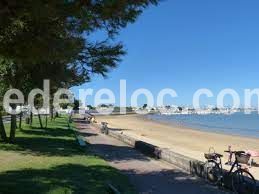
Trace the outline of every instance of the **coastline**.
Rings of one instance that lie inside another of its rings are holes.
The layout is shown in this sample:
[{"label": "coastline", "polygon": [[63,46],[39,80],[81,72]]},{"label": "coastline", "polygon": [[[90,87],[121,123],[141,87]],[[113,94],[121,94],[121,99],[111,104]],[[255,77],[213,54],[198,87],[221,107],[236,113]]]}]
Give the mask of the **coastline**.
[{"label": "coastline", "polygon": [[[155,122],[160,124],[169,125],[173,127],[174,128],[180,128],[184,130],[191,130],[198,131],[211,134],[211,133],[214,134],[225,135],[230,136],[234,136],[242,138],[254,139],[259,141],[259,137],[254,137],[247,135],[236,134],[234,133],[228,132],[230,133],[220,131],[218,130],[211,129],[211,131],[208,129],[202,129],[196,126],[197,127],[190,127],[186,125],[182,124],[183,125],[172,122],[163,120],[157,120],[145,117],[140,115],[139,118],[141,118],[141,117],[145,120],[146,118],[146,121],[150,121]],[[259,151],[259,146],[258,149]]]},{"label": "coastline", "polygon": [[[173,126],[170,122],[170,125],[165,123],[164,121],[155,121],[151,119],[146,118],[140,115],[112,115],[110,116],[96,116],[98,122],[107,122],[110,128],[120,129],[123,133],[127,135],[146,142],[153,144],[162,148],[167,148],[172,150],[177,153],[184,155],[203,161],[205,161],[204,157],[204,153],[208,152],[209,148],[212,147],[219,153],[224,154],[223,163],[227,160],[228,155],[223,152],[227,149],[230,144],[233,150],[254,150],[259,151],[259,143],[258,138],[243,137],[235,135],[228,135],[220,133],[208,132],[183,127],[179,126]],[[253,167],[250,171],[254,174],[257,179],[259,179],[259,168]],[[256,158],[257,165],[259,163],[259,159]],[[226,165],[225,168],[229,168]]]}]

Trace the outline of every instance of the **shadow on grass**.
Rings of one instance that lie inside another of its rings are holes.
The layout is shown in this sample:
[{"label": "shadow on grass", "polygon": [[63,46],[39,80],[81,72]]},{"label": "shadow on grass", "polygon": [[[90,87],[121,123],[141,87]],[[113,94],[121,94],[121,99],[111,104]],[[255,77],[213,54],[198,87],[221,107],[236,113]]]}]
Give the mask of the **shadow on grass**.
[{"label": "shadow on grass", "polygon": [[[38,155],[51,156],[67,156],[80,155],[84,154],[76,142],[73,131],[68,129],[65,121],[59,120],[61,121],[56,121],[51,123],[50,128],[42,129],[43,128],[34,127],[23,129],[19,130],[15,139],[15,144],[0,144],[0,150],[11,151],[15,151],[20,152],[24,154]],[[56,124],[59,122],[61,124]]]},{"label": "shadow on grass", "polygon": [[8,171],[4,173],[0,174],[0,193],[10,194],[14,194],[18,193],[25,194],[33,193],[42,194],[49,193],[56,194],[71,193],[75,194],[92,193],[106,193],[106,182],[113,182],[113,184],[123,185],[128,188],[120,188],[122,189],[127,189],[121,192],[124,193],[132,193],[127,191],[129,187],[124,185],[127,183],[126,180],[121,180],[121,176],[119,176],[117,171],[110,167],[97,165],[95,166],[87,166],[72,164],[65,165],[61,165],[50,169],[26,169],[14,171]]},{"label": "shadow on grass", "polygon": [[31,135],[45,136],[58,137],[72,137],[75,135],[68,129],[59,127],[54,129],[52,128],[48,128],[44,129],[38,128],[33,127],[32,129],[28,130],[21,129],[20,131],[24,134]]},{"label": "shadow on grass", "polygon": [[54,138],[36,137],[16,137],[14,145],[6,144],[1,144],[0,146],[0,150],[11,151],[17,151],[26,154],[36,155],[53,156],[67,156],[80,155],[85,154],[84,152],[80,150],[80,148],[75,141],[75,139]]}]

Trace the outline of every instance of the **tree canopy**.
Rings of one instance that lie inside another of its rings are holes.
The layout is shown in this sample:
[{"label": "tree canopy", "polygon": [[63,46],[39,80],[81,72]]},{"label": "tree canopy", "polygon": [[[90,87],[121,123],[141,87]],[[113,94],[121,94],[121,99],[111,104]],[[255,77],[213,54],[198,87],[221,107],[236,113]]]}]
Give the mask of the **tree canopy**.
[{"label": "tree canopy", "polygon": [[[55,87],[69,87],[90,81],[93,74],[100,74],[105,77],[109,71],[117,66],[121,60],[121,56],[125,54],[122,43],[113,41],[114,36],[118,34],[119,30],[128,24],[134,22],[147,6],[157,4],[159,0],[41,0],[37,1],[33,0],[0,0],[0,81],[8,86],[26,90],[42,86],[42,79],[50,79]],[[102,40],[94,40],[89,37],[98,31],[104,31],[107,36]]]},{"label": "tree canopy", "polygon": [[[120,29],[126,27],[127,24],[136,20],[136,19],[148,5],[157,3],[157,0],[41,0],[37,1],[33,0],[25,0],[21,1],[15,0],[0,0],[0,55],[5,59],[11,60],[16,64],[20,64],[24,67],[28,66],[44,64],[65,64],[74,69],[83,76],[84,80],[89,80],[91,73],[99,73],[105,76],[110,68],[114,68],[120,60],[120,56],[124,54],[122,43],[112,43],[111,39],[118,33]],[[106,32],[107,36],[106,40],[100,40],[90,41],[89,36],[99,30]]]},{"label": "tree canopy", "polygon": [[[36,0],[0,0],[0,82],[3,86],[0,92],[2,96],[4,91],[9,88],[16,88],[22,90],[26,96],[31,89],[36,87],[41,88],[44,79],[49,79],[53,90],[63,86],[67,88],[90,81],[93,74],[99,74],[105,77],[109,71],[117,66],[125,53],[122,42],[115,42],[114,38],[122,28],[126,27],[128,23],[132,23],[136,21],[137,17],[150,5],[156,5],[159,0]],[[97,40],[89,37],[99,31],[104,32],[106,36],[101,40]]]}]

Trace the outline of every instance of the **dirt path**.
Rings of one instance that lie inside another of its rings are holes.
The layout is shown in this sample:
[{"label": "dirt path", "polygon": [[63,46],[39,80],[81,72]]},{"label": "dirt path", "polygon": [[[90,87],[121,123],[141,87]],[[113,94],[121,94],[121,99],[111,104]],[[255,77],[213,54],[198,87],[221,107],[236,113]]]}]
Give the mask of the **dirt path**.
[{"label": "dirt path", "polygon": [[210,186],[206,184],[202,181],[183,172],[178,168],[163,162],[155,160],[145,156],[139,152],[125,144],[115,139],[105,135],[99,134],[97,129],[90,125],[77,121],[77,127],[80,131],[81,135],[84,136],[87,142],[90,143],[90,149],[98,155],[99,155],[109,162],[110,165],[118,169],[129,177],[130,180],[140,194],[210,194],[221,194],[226,192],[220,191],[214,187]]}]

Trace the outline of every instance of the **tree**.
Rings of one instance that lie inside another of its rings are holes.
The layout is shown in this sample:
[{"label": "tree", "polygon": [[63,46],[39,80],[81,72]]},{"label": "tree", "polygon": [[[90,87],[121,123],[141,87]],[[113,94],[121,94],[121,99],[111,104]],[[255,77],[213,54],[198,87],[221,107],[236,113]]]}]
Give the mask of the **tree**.
[{"label": "tree", "polygon": [[91,105],[87,105],[87,108],[90,110],[95,110],[95,108]]},{"label": "tree", "polygon": [[131,107],[126,107],[126,112],[130,112],[129,113],[133,112],[133,108]]},{"label": "tree", "polygon": [[2,140],[6,142],[8,140],[7,137],[6,133],[5,128],[2,117],[2,110],[0,110],[0,133]]},{"label": "tree", "polygon": [[171,107],[170,105],[166,105],[165,107],[168,111]]},{"label": "tree", "polygon": [[[159,0],[140,0],[136,1],[120,0],[100,0],[96,1],[84,0],[73,0],[69,1],[53,0],[27,0],[23,1],[13,0],[0,0],[0,82],[4,85],[6,89],[15,88],[22,90],[25,95],[35,87],[41,88],[43,79],[51,79],[51,95],[58,87],[64,87],[68,88],[74,86],[90,81],[93,74],[99,74],[105,77],[111,69],[115,68],[121,60],[121,56],[125,54],[122,43],[115,43],[113,38],[117,35],[120,29],[125,27],[129,23],[133,23],[146,7],[152,4],[157,4]],[[105,32],[107,36],[102,40],[93,40],[88,38],[97,31],[101,31]],[[14,115],[11,126],[15,124],[16,119]]]},{"label": "tree", "polygon": [[178,110],[181,111],[183,110],[183,107],[178,106]]},{"label": "tree", "polygon": [[74,105],[73,110],[79,110],[80,105],[80,101],[77,99],[74,100]]},{"label": "tree", "polygon": [[[1,103],[0,106],[0,135],[2,140],[6,142],[8,139],[6,133],[5,128],[2,117],[3,109],[3,107]],[[0,101],[2,102],[3,100],[3,96],[4,92],[6,89],[4,84],[0,82]]]},{"label": "tree", "polygon": [[[106,31],[108,39],[112,38],[118,33],[120,29],[126,27],[127,24],[134,22],[147,6],[151,4],[157,4],[157,0],[140,0],[136,1],[120,0],[100,0],[96,1],[84,0],[74,0],[68,1],[54,0],[41,0],[37,1],[31,0],[20,1],[16,0],[0,0],[0,53],[5,58],[14,60],[15,63],[25,65],[37,64],[47,62],[59,61],[72,56],[76,56],[80,53],[84,57],[83,61],[86,59],[84,55],[93,55],[88,61],[95,62],[96,54],[105,53],[118,47],[120,51],[122,47],[120,44],[113,45],[108,41],[97,41],[91,42],[88,36],[98,31]],[[101,61],[105,63],[106,59]],[[105,73],[105,69],[101,72]]]}]

